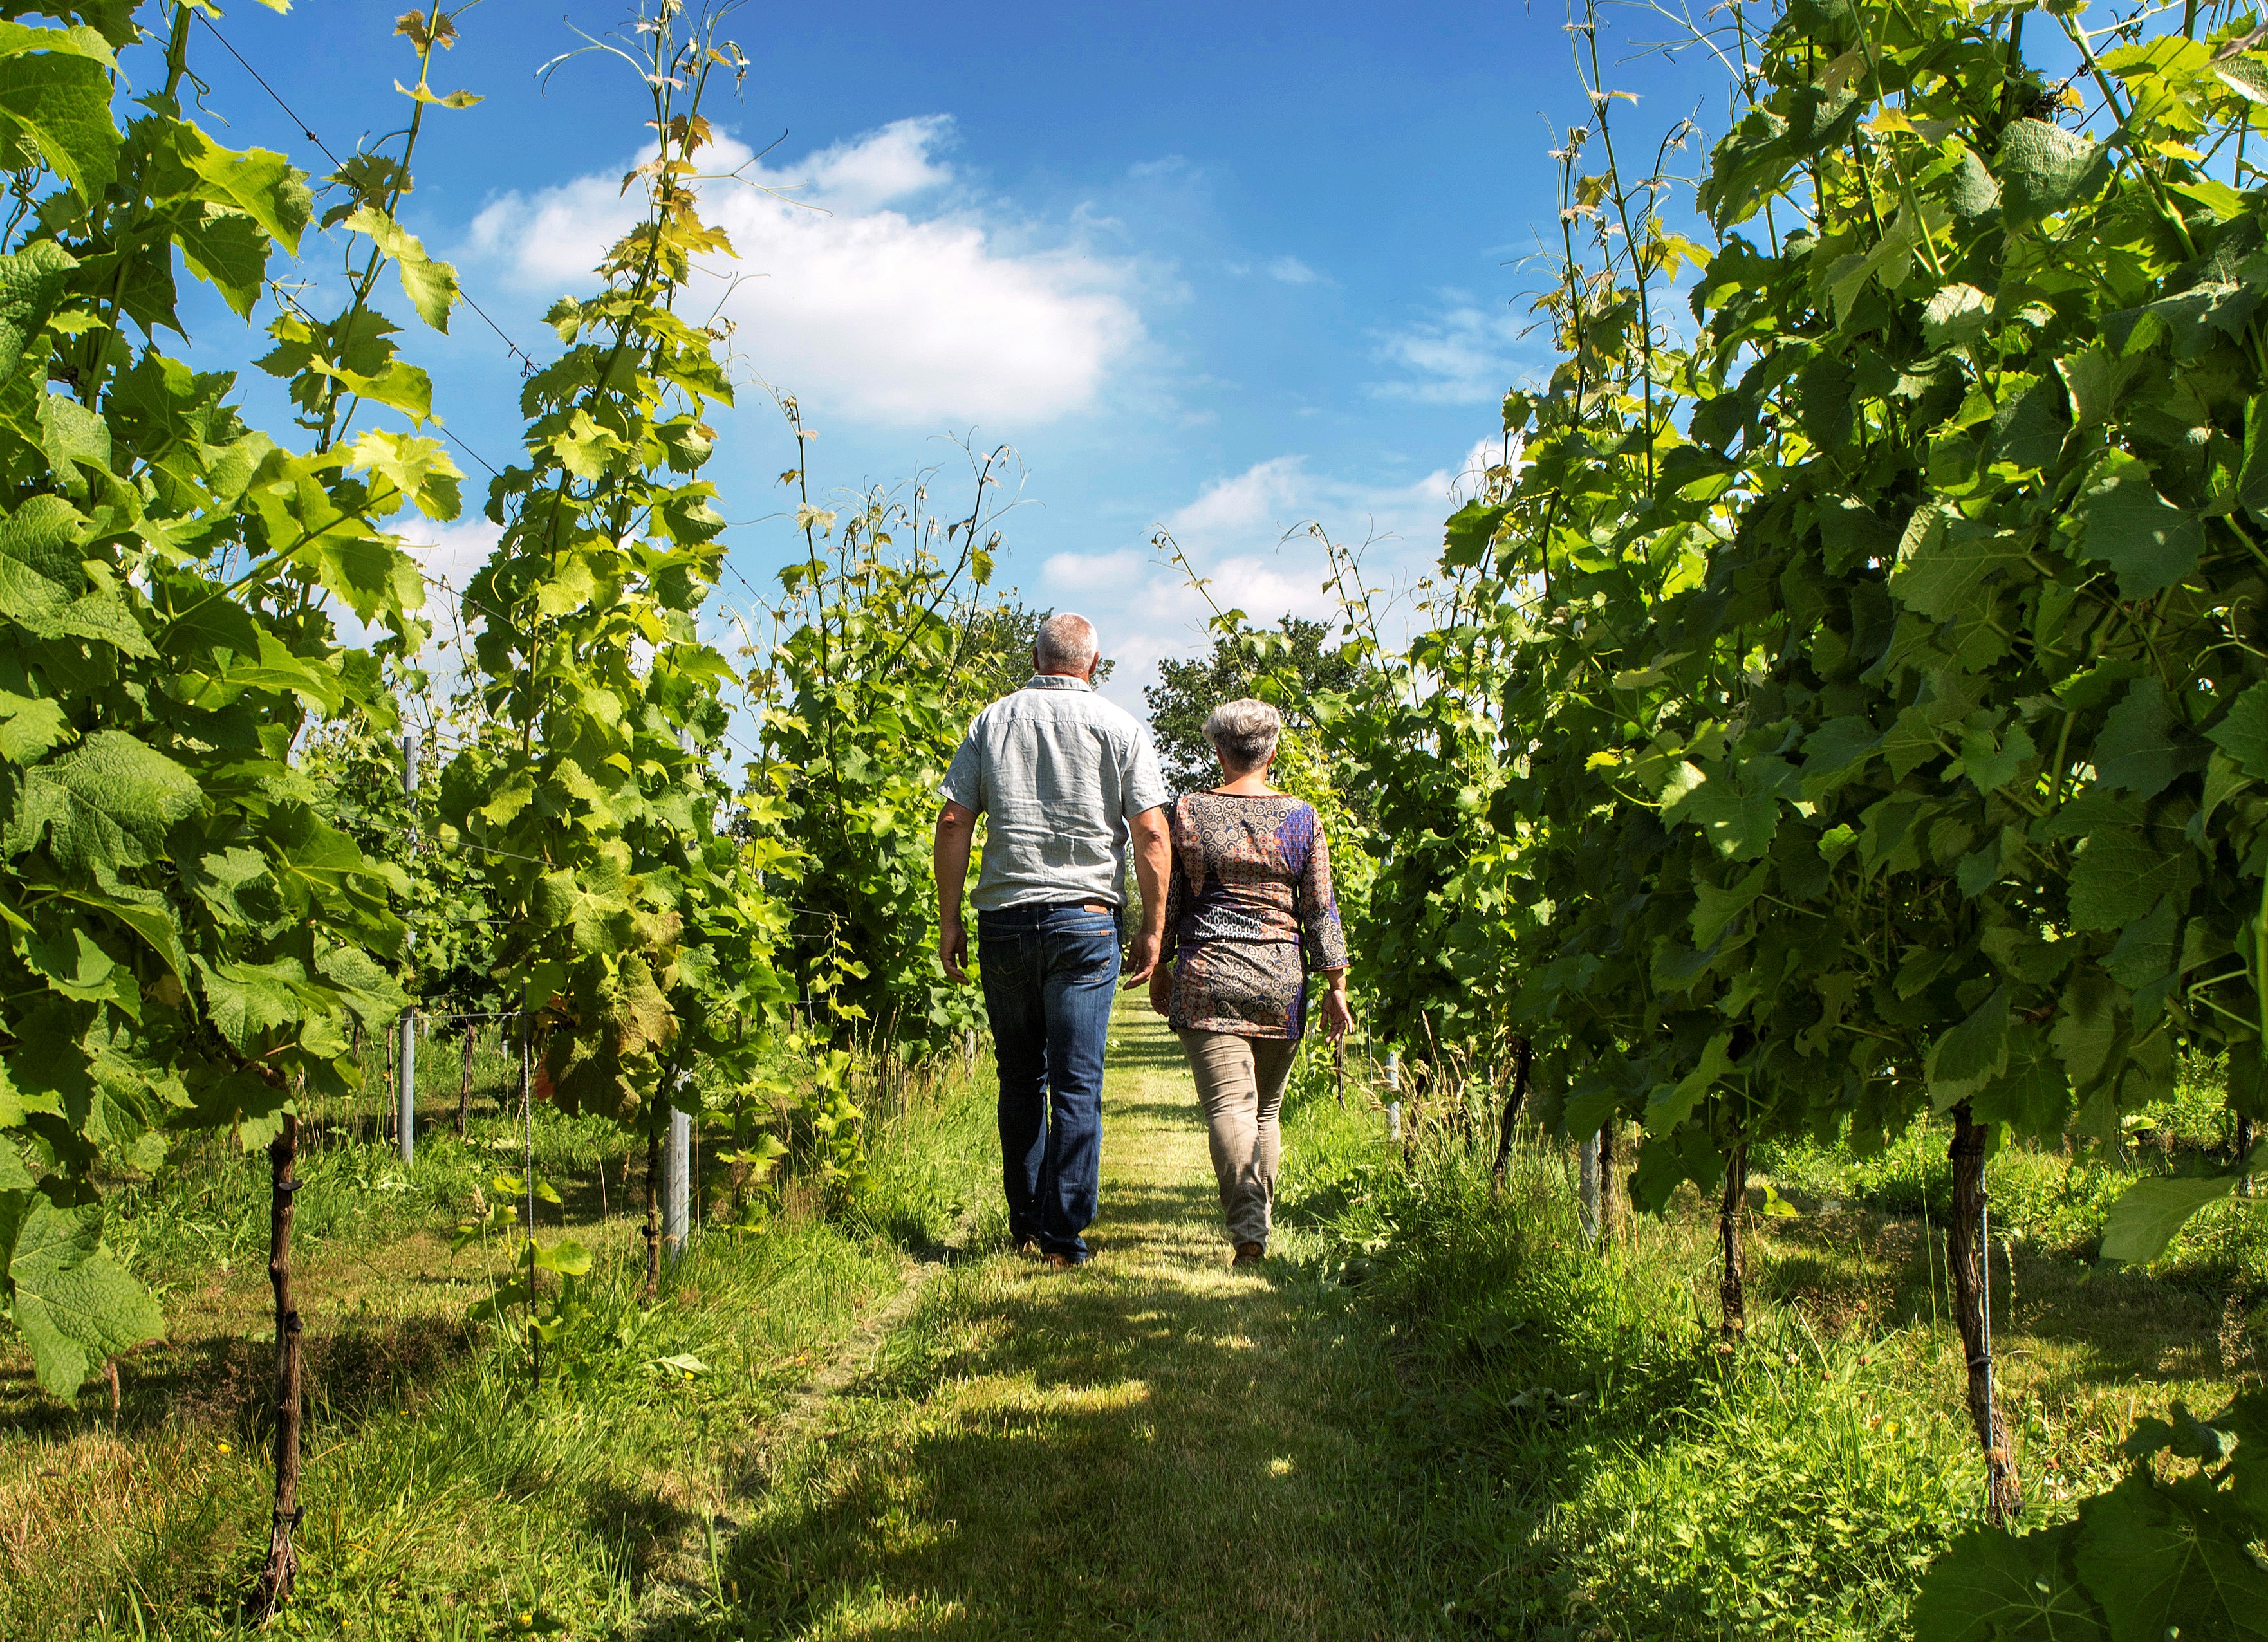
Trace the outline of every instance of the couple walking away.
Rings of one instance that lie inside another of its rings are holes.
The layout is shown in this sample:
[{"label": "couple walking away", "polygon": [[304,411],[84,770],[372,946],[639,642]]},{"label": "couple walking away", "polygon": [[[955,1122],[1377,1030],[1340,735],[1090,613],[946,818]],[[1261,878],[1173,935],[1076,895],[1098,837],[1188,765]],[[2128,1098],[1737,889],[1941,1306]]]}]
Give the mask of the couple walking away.
[{"label": "couple walking away", "polygon": [[1217,788],[1174,799],[1164,784],[1148,729],[1094,692],[1100,644],[1090,622],[1060,612],[1040,626],[1027,684],[979,712],[947,770],[935,842],[942,961],[954,981],[966,980],[970,946],[961,905],[977,816],[990,817],[974,902],[983,997],[996,1046],[1005,1185],[1012,1241],[1062,1269],[1085,1263],[1097,1206],[1102,1081],[1109,1019],[1122,973],[1125,876],[1130,850],[1143,916],[1123,972],[1128,988],[1148,982],[1152,1004],[1181,1037],[1195,1075],[1236,1264],[1265,1257],[1278,1155],[1278,1111],[1307,1016],[1308,975],[1322,976],[1322,1027],[1336,1041],[1350,1028],[1345,950],[1321,822],[1312,806],[1268,784],[1281,725],[1275,708],[1249,699],[1217,707],[1204,726],[1225,777]]}]

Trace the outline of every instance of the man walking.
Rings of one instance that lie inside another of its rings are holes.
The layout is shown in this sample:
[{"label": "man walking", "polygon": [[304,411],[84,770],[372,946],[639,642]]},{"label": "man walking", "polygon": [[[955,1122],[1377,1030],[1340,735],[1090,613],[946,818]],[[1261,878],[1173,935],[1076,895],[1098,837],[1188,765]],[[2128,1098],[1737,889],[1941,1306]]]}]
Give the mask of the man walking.
[{"label": "man walking", "polygon": [[986,1010],[995,1040],[999,1082],[998,1117],[1011,1237],[1019,1248],[1036,1248],[1057,1269],[1083,1263],[1097,1203],[1104,1049],[1120,969],[1123,887],[1130,843],[1144,908],[1125,984],[1147,981],[1161,943],[1171,854],[1165,787],[1148,728],[1094,693],[1100,647],[1093,624],[1076,614],[1057,613],[1041,624],[1034,647],[1035,675],[1020,689],[979,712],[947,770],[934,847],[943,965],[954,980],[965,980],[968,946],[961,904],[977,814],[991,817],[975,900]]}]

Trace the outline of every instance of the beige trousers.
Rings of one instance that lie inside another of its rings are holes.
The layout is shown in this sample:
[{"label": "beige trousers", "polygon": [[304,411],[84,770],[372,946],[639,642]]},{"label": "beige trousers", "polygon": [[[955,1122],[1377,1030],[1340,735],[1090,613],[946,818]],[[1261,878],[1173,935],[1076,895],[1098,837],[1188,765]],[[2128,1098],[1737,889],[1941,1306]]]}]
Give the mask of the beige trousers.
[{"label": "beige trousers", "polygon": [[1270,1228],[1272,1200],[1279,1159],[1278,1113],[1298,1045],[1288,1041],[1253,1038],[1233,1034],[1189,1029],[1178,1033],[1189,1056],[1208,1128],[1208,1138],[1229,1239],[1233,1243],[1266,1243]]}]

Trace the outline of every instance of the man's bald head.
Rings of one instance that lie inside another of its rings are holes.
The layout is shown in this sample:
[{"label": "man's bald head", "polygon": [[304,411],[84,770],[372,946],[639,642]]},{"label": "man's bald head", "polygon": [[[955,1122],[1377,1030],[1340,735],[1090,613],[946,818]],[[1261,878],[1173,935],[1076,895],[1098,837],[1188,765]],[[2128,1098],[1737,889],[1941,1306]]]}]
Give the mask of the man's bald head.
[{"label": "man's bald head", "polygon": [[1048,617],[1038,628],[1034,644],[1035,668],[1039,673],[1086,677],[1099,655],[1099,641],[1094,627],[1086,618],[1071,612],[1058,612]]}]

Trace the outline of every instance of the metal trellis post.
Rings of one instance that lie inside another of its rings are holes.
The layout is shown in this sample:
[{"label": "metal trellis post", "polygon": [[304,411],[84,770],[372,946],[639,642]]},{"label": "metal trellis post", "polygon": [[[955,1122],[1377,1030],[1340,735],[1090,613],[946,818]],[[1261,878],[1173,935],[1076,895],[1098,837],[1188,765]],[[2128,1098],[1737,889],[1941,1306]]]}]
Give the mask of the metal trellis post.
[{"label": "metal trellis post", "polygon": [[680,1108],[672,1107],[664,1152],[662,1221],[662,1241],[667,1260],[673,1264],[682,1254],[688,1231],[691,1147],[691,1116]]},{"label": "metal trellis post", "polygon": [[[398,1134],[400,1156],[405,1163],[414,1160],[416,1114],[416,1011],[414,1005],[404,1011],[400,1022],[400,1042],[397,1060],[398,1085]],[[416,843],[416,799],[418,747],[415,728],[407,728],[402,738],[402,777],[404,796],[410,808],[410,843],[413,852]],[[409,948],[414,949],[416,932],[413,920],[406,940]]]}]

